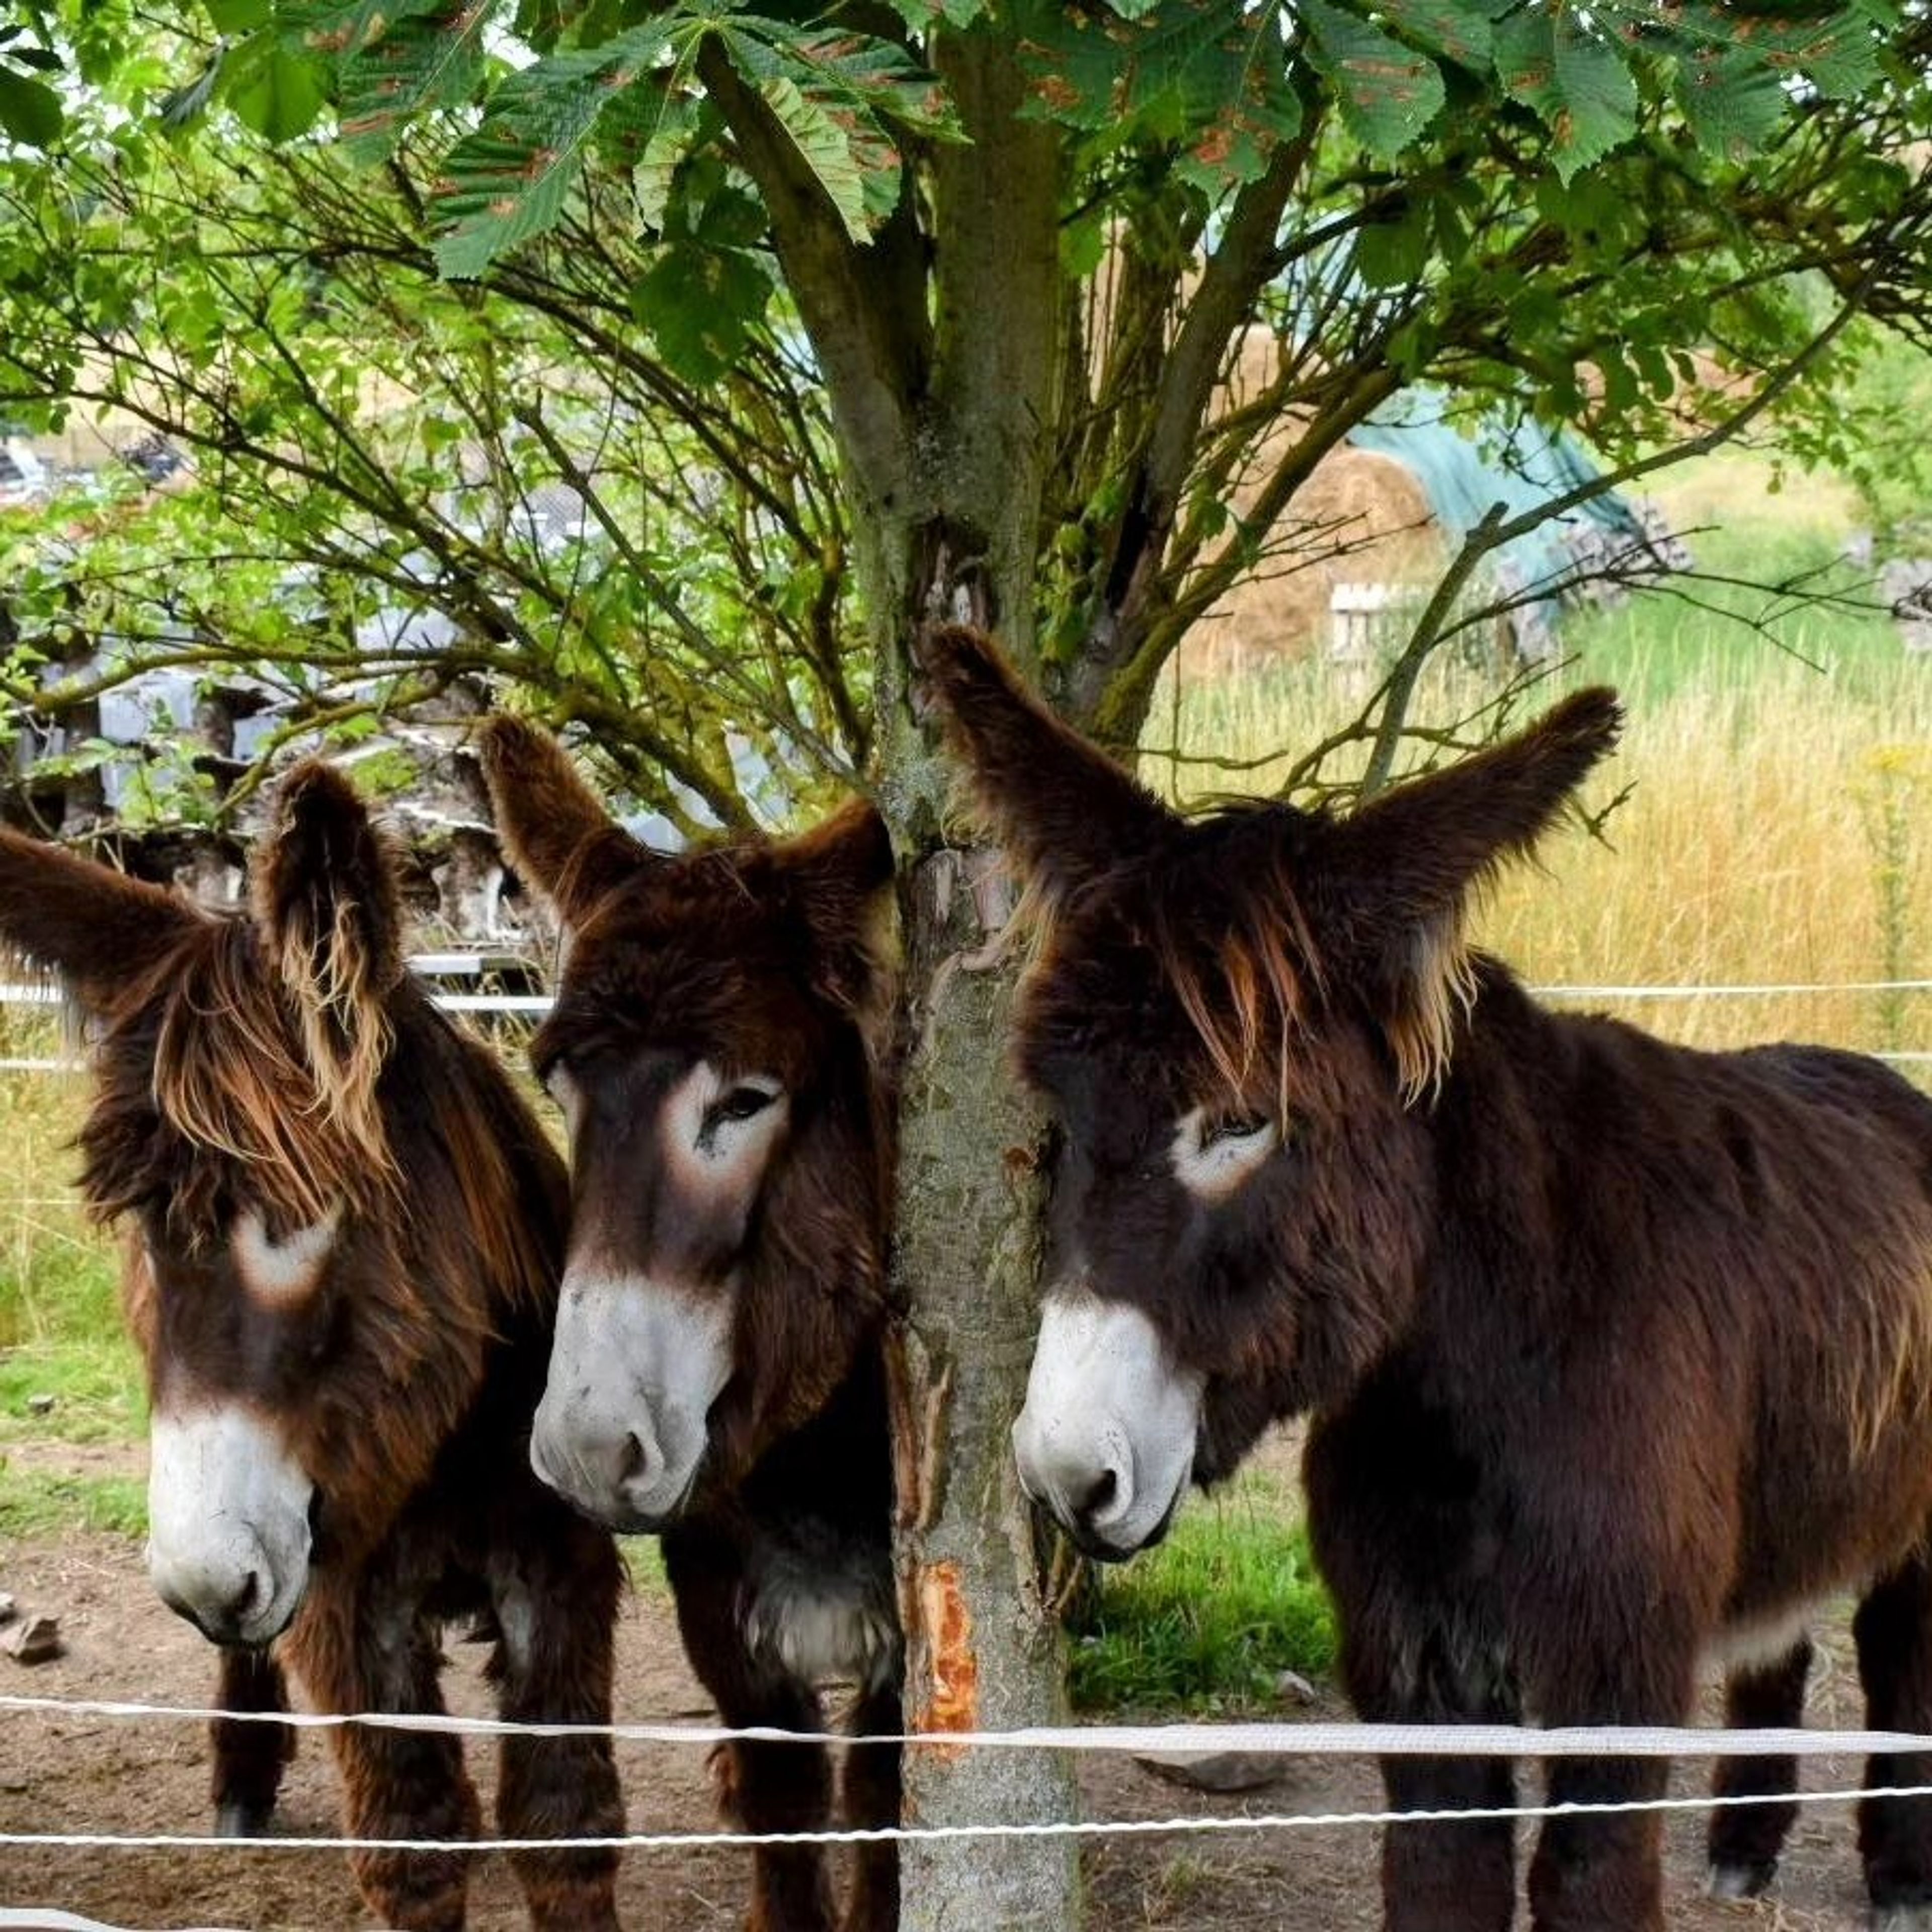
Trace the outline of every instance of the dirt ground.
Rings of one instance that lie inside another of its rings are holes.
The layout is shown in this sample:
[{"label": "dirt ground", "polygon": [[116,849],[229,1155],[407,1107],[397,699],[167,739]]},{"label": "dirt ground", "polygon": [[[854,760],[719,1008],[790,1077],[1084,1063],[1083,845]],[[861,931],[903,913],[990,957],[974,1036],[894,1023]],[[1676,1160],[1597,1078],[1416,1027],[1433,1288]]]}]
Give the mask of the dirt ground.
[{"label": "dirt ground", "polygon": [[[1130,1928],[1211,1928],[1292,1926],[1298,1932],[1365,1932],[1378,1923],[1373,1829],[1334,1826],[1202,1836],[1161,1835],[1089,1847],[1089,1926],[1103,1932]],[[269,1846],[210,1853],[0,1847],[0,1906],[60,1908],[130,1927],[346,1928],[369,1924],[338,1853],[276,1849]],[[77,1535],[0,1547],[0,1585],[28,1608],[58,1612],[69,1649],[62,1660],[29,1671],[0,1660],[0,1692],[198,1704],[209,1694],[212,1658],[198,1636],[156,1600],[128,1540]],[[21,1715],[0,1709],[0,1831],[182,1832],[207,1828],[206,1751],[198,1726]],[[1702,1814],[1672,1821],[1667,1880],[1672,1924],[1702,1932],[1804,1932],[1861,1924],[1861,1894],[1850,1817],[1836,1804],[1802,1813],[1774,1899],[1725,1906],[1700,1898]],[[1094,1757],[1082,1765],[1082,1801],[1090,1818],[1342,1811],[1376,1807],[1379,1785],[1367,1765],[1310,1760],[1271,1789],[1238,1798],[1207,1798],[1178,1790],[1130,1762]],[[738,1924],[747,1900],[748,1855],[718,1850],[628,1854],[622,1871],[622,1911],[633,1932],[704,1932]],[[618,1717],[638,1721],[710,1715],[681,1658],[667,1606],[640,1594],[629,1604],[620,1636]],[[620,1746],[631,1828],[638,1832],[705,1830],[713,1816],[701,1750]],[[323,1835],[338,1828],[327,1749],[310,1736],[290,1774],[276,1822],[283,1834]],[[1826,1633],[1813,1696],[1813,1722],[1850,1724],[1858,1718],[1855,1676],[1842,1628]],[[506,1867],[486,1856],[472,1881],[471,1924],[484,1932],[506,1932],[524,1924]],[[454,1646],[448,1695],[455,1709],[487,1712],[475,1648]],[[1806,1767],[1814,1789],[1856,1784],[1856,1766],[1822,1760]],[[486,1793],[494,1773],[472,1747],[472,1769]],[[1678,1779],[1687,1794],[1703,1774],[1698,1767]],[[1312,1715],[1344,1715],[1326,1696]]]}]

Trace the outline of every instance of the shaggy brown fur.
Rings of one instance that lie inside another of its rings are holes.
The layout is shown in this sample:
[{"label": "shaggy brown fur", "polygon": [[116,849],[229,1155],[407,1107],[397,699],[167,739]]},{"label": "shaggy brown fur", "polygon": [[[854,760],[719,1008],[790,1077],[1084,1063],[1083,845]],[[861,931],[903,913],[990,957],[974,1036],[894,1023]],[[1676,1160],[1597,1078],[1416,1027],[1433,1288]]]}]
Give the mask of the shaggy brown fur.
[{"label": "shaggy brown fur", "polygon": [[[730,1306],[734,1374],[711,1410],[704,1459],[681,1513],[658,1527],[688,1654],[728,1724],[813,1730],[823,1726],[815,1678],[828,1669],[862,1681],[853,1723],[861,1733],[899,1730],[902,1658],[889,1571],[890,1478],[880,1353],[891,1142],[890,1097],[876,1048],[892,983],[881,941],[892,856],[878,814],[857,805],[788,843],[748,838],[673,859],[652,854],[617,830],[554,741],[519,722],[499,718],[486,728],[484,764],[512,865],[560,913],[567,942],[555,1010],[532,1046],[540,1074],[566,1076],[573,1096],[574,1208],[566,1295],[584,1256],[647,1292],[653,1283]],[[788,1115],[747,1209],[730,1220],[692,1195],[667,1153],[666,1098],[701,1060],[736,1079],[758,1076],[781,1088]],[[730,1750],[721,1786],[728,1809],[751,1831],[820,1828],[832,1808],[829,1760],[818,1746],[747,1744]],[[834,1922],[826,1871],[816,1851],[758,1850],[750,1924],[776,1932],[811,1932]],[[843,1809],[854,1826],[898,1822],[898,1754],[881,1747],[848,1754]],[[884,1932],[897,1922],[896,1852],[885,1845],[863,1849],[842,1922],[855,1932]]]},{"label": "shaggy brown fur", "polygon": [[[316,1492],[308,1591],[274,1654],[224,1651],[223,1708],[280,1708],[283,1664],[322,1711],[440,1711],[438,1636],[444,1618],[483,1616],[499,1630],[492,1667],[506,1718],[606,1723],[619,1567],[610,1538],[568,1512],[529,1472],[526,1443],[554,1322],[567,1202],[562,1165],[490,1054],[452,1028],[402,967],[394,873],[354,793],[324,765],[308,764],[286,779],[275,826],[256,859],[254,916],[214,919],[172,896],[10,833],[0,833],[0,937],[68,984],[91,1022],[97,1090],[82,1134],[85,1192],[96,1215],[130,1228],[126,1304],[156,1396],[241,1404],[267,1416]],[[479,1814],[455,1738],[350,1728],[334,1734],[352,1835],[459,1838],[474,1833]],[[504,1745],[496,1816],[512,1836],[612,1834],[623,1828],[614,1766],[604,1740],[517,1740]],[[461,1925],[467,1860],[463,1854],[358,1853],[353,1860],[364,1894],[384,1923],[412,1928]],[[249,1292],[232,1246],[238,1215],[259,1215],[272,1239],[335,1214],[338,1234],[318,1287],[293,1306],[265,1306]],[[614,1926],[613,1853],[559,1850],[517,1858],[535,1923],[556,1930]],[[272,1808],[287,1742],[274,1728],[217,1722],[215,1797],[225,1827],[259,1828]]]},{"label": "shaggy brown fur", "polygon": [[[1316,1550],[1339,1609],[1347,1682],[1364,1717],[1395,1720],[1676,1723],[1685,1716],[1701,1654],[1748,1656],[1730,1686],[1733,1722],[1796,1723],[1809,1653],[1799,1634],[1806,1610],[1840,1587],[1863,1592],[1855,1634],[1873,1724],[1932,1731],[1932,1102],[1870,1060],[1792,1045],[1714,1054],[1666,1044],[1614,1021],[1544,1012],[1498,961],[1462,951],[1459,920],[1474,884],[1534,840],[1615,737],[1618,715],[1608,693],[1580,693],[1525,736],[1337,819],[1266,806],[1190,824],[1168,812],[1034,704],[983,637],[952,628],[930,640],[926,674],[989,820],[1024,866],[1047,877],[1052,919],[1018,1023],[1022,1066],[1060,1118],[1053,1252],[1096,1296],[1142,1310],[1180,1368],[1204,1378],[1194,1477],[1224,1475],[1272,1420],[1313,1412],[1306,1471]],[[1663,1926],[1655,1814],[1550,1820],[1528,1876],[1534,1922],[1552,1932],[1657,1932]],[[1428,1824],[1391,1829],[1383,1861],[1387,1924],[1404,1932],[1498,1932],[1515,1910],[1511,1828]],[[1875,1912],[1888,1929],[1932,1924],[1932,1807],[1876,1798],[1862,1807],[1859,1837]],[[1190,1196],[1168,1164],[1178,1120],[1192,1108],[1274,1119],[1280,1144],[1220,1198]],[[1506,1806],[1515,1788],[1507,1762],[1417,1760],[1384,1767],[1393,1806]],[[1720,1887],[1742,1894],[1767,1882],[1794,1807],[1720,1812],[1711,1843]],[[1662,1792],[1664,1766],[1608,1760],[1555,1766],[1552,1801],[1628,1801]],[[1779,1794],[1794,1786],[1789,1760],[1732,1766],[1720,1786]],[[1932,1782],[1932,1761],[1873,1763],[1873,1785]]]}]

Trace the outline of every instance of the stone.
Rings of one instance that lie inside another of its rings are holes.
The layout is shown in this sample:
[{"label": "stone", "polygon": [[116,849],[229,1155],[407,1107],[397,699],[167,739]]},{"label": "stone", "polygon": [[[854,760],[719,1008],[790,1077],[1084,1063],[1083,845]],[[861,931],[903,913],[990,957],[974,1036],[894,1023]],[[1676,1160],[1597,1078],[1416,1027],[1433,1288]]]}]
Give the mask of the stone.
[{"label": "stone", "polygon": [[32,1395],[28,1399],[26,1406],[29,1412],[37,1417],[44,1417],[52,1413],[57,1406],[57,1397],[51,1394],[42,1393]]},{"label": "stone", "polygon": [[1311,1707],[1318,1701],[1318,1693],[1312,1683],[1300,1673],[1290,1670],[1285,1670],[1278,1673],[1275,1681],[1275,1694],[1279,1701]]},{"label": "stone", "polygon": [[10,1594],[0,1592],[0,1627],[12,1622],[19,1612],[16,1599]]},{"label": "stone", "polygon": [[1210,1793],[1231,1794],[1259,1789],[1285,1781],[1291,1774],[1293,1762],[1286,1754],[1228,1750],[1198,1753],[1180,1751],[1138,1754],[1133,1760],[1144,1769],[1170,1783]]},{"label": "stone", "polygon": [[58,1618],[48,1615],[30,1615],[18,1619],[0,1640],[0,1649],[22,1666],[33,1666],[51,1661],[63,1654],[64,1645],[59,1635]]}]

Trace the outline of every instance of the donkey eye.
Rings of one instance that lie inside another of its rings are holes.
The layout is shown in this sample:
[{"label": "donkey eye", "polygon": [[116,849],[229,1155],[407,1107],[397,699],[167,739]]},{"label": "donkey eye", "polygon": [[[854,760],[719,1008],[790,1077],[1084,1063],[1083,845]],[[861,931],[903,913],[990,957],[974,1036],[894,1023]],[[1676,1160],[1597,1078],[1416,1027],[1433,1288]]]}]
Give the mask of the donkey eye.
[{"label": "donkey eye", "polygon": [[1204,1151],[1220,1144],[1250,1141],[1271,1131],[1272,1123],[1264,1117],[1235,1116],[1202,1119],[1199,1130],[1199,1145]]},{"label": "donkey eye", "polygon": [[706,1109],[708,1121],[712,1124],[742,1122],[753,1118],[776,1102],[778,1090],[748,1084],[735,1087]]}]

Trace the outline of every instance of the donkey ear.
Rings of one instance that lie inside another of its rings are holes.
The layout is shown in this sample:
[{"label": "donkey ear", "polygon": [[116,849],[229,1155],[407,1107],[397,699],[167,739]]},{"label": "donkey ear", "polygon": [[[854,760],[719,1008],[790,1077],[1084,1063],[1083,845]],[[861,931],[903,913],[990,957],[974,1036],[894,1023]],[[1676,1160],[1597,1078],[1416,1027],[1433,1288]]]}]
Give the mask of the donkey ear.
[{"label": "donkey ear", "polygon": [[272,824],[256,854],[253,879],[254,913],[268,959],[292,1000],[316,1085],[332,1114],[344,1122],[365,1122],[391,1035],[385,1000],[404,976],[401,907],[393,862],[360,797],[347,781],[322,760],[308,760],[292,768],[280,787]]},{"label": "donkey ear", "polygon": [[548,899],[565,928],[578,925],[605,896],[652,858],[647,849],[618,826],[552,736],[522,719],[500,714],[485,721],[480,735],[480,756],[497,826],[511,866],[526,885]]},{"label": "donkey ear", "polygon": [[204,916],[173,892],[12,831],[0,829],[0,947],[31,965],[56,974],[82,1007],[98,1010],[110,1002],[115,990],[156,965]]},{"label": "donkey ear", "polygon": [[890,906],[887,891],[894,875],[893,854],[884,820],[870,802],[855,800],[816,827],[775,848],[775,854],[792,882],[810,929],[815,983],[834,1004],[865,1016],[890,1001]]},{"label": "donkey ear", "polygon": [[1382,1008],[1407,1090],[1413,1097],[1438,1078],[1448,1047],[1453,1004],[1469,971],[1461,939],[1463,917],[1471,898],[1508,859],[1526,855],[1591,769],[1615,747],[1623,718],[1613,692],[1595,687],[1569,697],[1528,730],[1439,772],[1400,785],[1334,828],[1330,874],[1344,892],[1340,966],[1367,978],[1370,994]]},{"label": "donkey ear", "polygon": [[968,627],[948,625],[926,633],[919,650],[927,688],[941,710],[946,739],[969,768],[976,799],[990,827],[1017,860],[1030,884],[1057,898],[1083,878],[1156,842],[1176,821],[1172,814],[1110,759],[1052,716],[1020,683],[989,638]]}]

